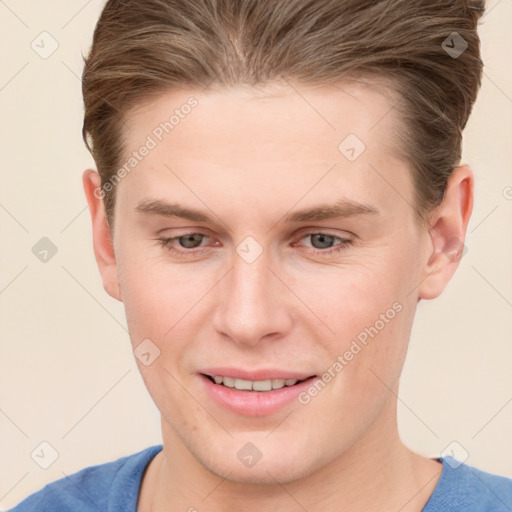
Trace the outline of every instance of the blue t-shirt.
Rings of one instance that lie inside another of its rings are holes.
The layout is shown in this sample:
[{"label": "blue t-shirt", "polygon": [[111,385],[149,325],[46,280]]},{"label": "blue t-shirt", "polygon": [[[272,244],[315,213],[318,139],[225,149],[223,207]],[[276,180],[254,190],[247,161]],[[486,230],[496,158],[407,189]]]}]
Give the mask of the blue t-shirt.
[{"label": "blue t-shirt", "polygon": [[[137,499],[144,470],[154,456],[163,449],[162,445],[155,445],[134,454],[120,458],[114,461],[86,468],[66,477],[53,482],[29,496],[8,512],[136,512]],[[448,456],[435,459],[442,462],[443,469],[435,489],[422,512],[512,512],[512,479],[485,472]]]}]

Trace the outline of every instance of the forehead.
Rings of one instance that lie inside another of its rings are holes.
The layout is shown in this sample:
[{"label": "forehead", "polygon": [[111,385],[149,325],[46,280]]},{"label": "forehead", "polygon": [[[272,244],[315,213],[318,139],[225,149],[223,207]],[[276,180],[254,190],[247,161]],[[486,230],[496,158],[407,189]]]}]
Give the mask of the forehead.
[{"label": "forehead", "polygon": [[188,184],[194,184],[195,191],[202,196],[244,194],[263,198],[270,193],[280,194],[285,204],[310,189],[307,199],[314,201],[316,196],[335,201],[342,196],[356,198],[364,196],[386,203],[392,202],[389,188],[383,187],[382,177],[394,169],[396,176],[387,178],[407,196],[410,183],[404,183],[404,175],[408,172],[405,163],[400,161],[393,136],[396,132],[398,118],[390,91],[362,83],[348,82],[329,86],[308,86],[293,84],[271,84],[257,87],[239,86],[227,89],[195,90],[171,90],[135,108],[125,117],[126,158],[150,139],[152,148],[127,179],[132,196],[154,197],[162,194],[162,190],[184,191]]},{"label": "forehead", "polygon": [[[311,147],[315,148],[314,157],[318,159],[319,139],[323,140],[325,149],[334,147],[350,133],[357,135],[362,142],[374,145],[377,141],[380,150],[398,155],[399,148],[394,136],[398,127],[399,117],[395,107],[399,100],[390,82],[383,79],[375,82],[354,79],[332,85],[316,86],[284,82],[264,84],[255,86],[239,85],[228,88],[216,87],[203,90],[171,90],[164,92],[152,99],[138,104],[125,115],[124,134],[129,149],[151,135],[159,145],[165,144],[183,147],[184,142],[198,151],[196,141],[201,140],[203,150],[209,149],[211,158],[216,152],[223,153],[225,147],[230,146],[232,157],[240,140],[251,138],[255,141],[269,143],[279,134],[279,143],[283,151],[294,145],[300,145],[305,138],[311,142],[301,148],[301,154]],[[191,139],[187,136],[193,128],[196,135]],[[186,137],[179,137],[182,132],[187,132]],[[247,144],[239,148],[245,151]]]}]

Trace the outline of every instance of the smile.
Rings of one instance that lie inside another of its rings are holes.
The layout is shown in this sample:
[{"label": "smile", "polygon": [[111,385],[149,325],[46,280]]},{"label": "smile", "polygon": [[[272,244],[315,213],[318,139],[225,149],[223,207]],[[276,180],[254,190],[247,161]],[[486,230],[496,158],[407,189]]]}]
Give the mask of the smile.
[{"label": "smile", "polygon": [[301,382],[306,379],[298,380],[300,379],[271,379],[254,381],[224,376],[214,376],[204,375],[216,384],[225,386],[229,388],[233,388],[242,391],[250,391],[265,392],[280,389],[286,386],[289,387]]},{"label": "smile", "polygon": [[277,378],[277,372],[273,372],[264,380],[265,375],[256,377],[257,381],[222,375],[223,372],[213,372],[213,376],[205,373],[198,374],[207,400],[223,409],[239,415],[250,416],[265,416],[273,414],[297,404],[297,396],[311,385],[317,379],[316,375],[304,377],[304,375],[286,376],[288,378]]}]

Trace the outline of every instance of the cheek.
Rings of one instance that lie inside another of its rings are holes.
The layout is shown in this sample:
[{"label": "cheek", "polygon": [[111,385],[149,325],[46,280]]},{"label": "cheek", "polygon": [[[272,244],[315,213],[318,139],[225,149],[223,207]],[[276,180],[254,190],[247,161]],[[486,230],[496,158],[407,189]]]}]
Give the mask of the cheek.
[{"label": "cheek", "polygon": [[172,337],[176,330],[181,330],[187,325],[188,315],[194,316],[194,306],[199,303],[206,294],[211,286],[207,279],[200,279],[200,275],[204,277],[190,265],[167,264],[160,259],[126,257],[119,262],[121,291],[130,333],[135,337],[150,338],[164,342]]},{"label": "cheek", "polygon": [[311,306],[335,334],[324,337],[322,343],[329,355],[325,362],[327,370],[336,375],[334,387],[340,394],[349,388],[355,402],[365,395],[381,396],[387,392],[386,385],[392,387],[399,376],[406,354],[414,312],[416,305],[413,294],[407,295],[413,287],[406,279],[408,261],[397,261],[391,256],[387,259],[374,260],[374,265],[355,266],[332,275],[323,293],[318,289],[310,288]]},{"label": "cheek", "polygon": [[414,307],[411,301],[393,301],[394,297],[390,297],[379,306],[374,309],[366,322],[359,324],[356,329],[352,331],[352,337],[344,342],[344,350],[339,352],[343,356],[344,368],[338,384],[338,389],[343,395],[343,388],[350,389],[351,401],[355,404],[373,402],[375,409],[392,395],[392,389],[396,394],[402,368],[405,361],[412,322],[411,312]]},{"label": "cheek", "polygon": [[319,273],[313,278],[308,278],[301,285],[299,280],[296,281],[301,297],[307,297],[304,302],[324,320],[325,324],[331,328],[332,339],[347,340],[355,336],[366,327],[370,326],[397,301],[402,302],[403,293],[401,289],[403,285],[401,278],[393,275],[394,269],[388,267],[382,259],[368,258],[358,263],[353,263],[336,269],[327,273]]},{"label": "cheek", "polygon": [[[193,348],[197,332],[193,330],[197,325],[197,315],[200,314],[201,300],[211,286],[206,281],[198,285],[184,269],[185,265],[172,267],[164,264],[127,258],[122,263],[121,281],[123,300],[130,338],[139,370],[149,392],[160,411],[179,411],[196,406],[182,391],[181,385],[187,385],[187,370],[190,366],[189,355]],[[149,351],[136,350],[139,345],[149,348],[151,360],[147,366],[142,357],[136,354]]]}]

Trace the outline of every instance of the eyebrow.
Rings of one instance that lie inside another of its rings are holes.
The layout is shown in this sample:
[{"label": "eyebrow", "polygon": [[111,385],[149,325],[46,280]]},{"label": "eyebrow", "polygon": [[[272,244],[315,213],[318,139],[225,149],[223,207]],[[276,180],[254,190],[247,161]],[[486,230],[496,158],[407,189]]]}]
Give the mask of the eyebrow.
[{"label": "eyebrow", "polygon": [[[322,205],[300,210],[293,211],[286,214],[282,220],[286,223],[297,223],[326,220],[333,218],[346,218],[361,215],[380,215],[381,211],[376,206],[369,204],[351,200],[342,199],[333,204]],[[196,222],[215,223],[213,219],[205,213],[191,208],[186,208],[177,203],[170,203],[160,200],[148,200],[141,201],[136,207],[135,210],[145,215],[167,217],[173,217],[185,219]]]}]

